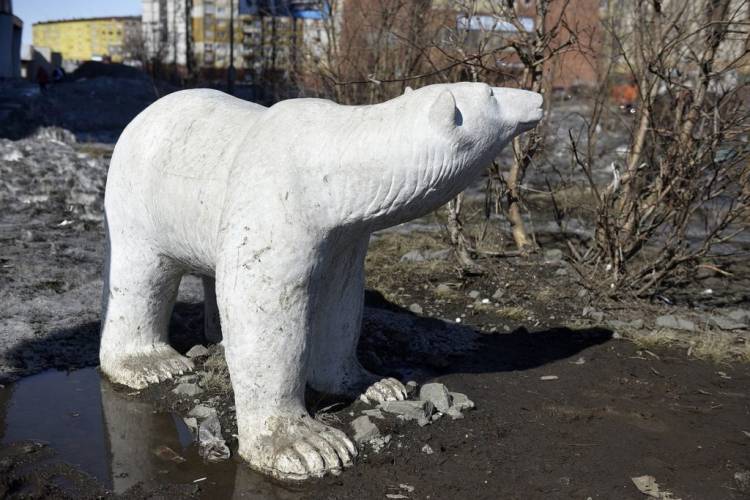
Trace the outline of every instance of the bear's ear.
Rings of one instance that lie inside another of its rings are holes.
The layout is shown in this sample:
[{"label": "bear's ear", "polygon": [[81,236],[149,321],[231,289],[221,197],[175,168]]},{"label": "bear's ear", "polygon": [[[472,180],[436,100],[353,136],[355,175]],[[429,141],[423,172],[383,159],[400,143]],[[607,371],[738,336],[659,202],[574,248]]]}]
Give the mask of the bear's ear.
[{"label": "bear's ear", "polygon": [[454,96],[449,90],[445,89],[440,92],[435,100],[431,105],[429,111],[429,122],[433,125],[441,129],[452,130],[458,123],[458,113]]},{"label": "bear's ear", "polygon": [[412,92],[413,92],[413,88],[412,88],[409,86],[407,86],[404,91],[404,94],[408,94]]}]

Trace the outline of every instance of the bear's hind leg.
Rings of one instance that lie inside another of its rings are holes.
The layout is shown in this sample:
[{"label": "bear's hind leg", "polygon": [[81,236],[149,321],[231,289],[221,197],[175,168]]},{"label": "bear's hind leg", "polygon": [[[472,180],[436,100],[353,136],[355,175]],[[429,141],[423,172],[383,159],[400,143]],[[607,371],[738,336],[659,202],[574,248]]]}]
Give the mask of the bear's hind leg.
[{"label": "bear's hind leg", "polygon": [[220,318],[216,300],[215,283],[215,279],[208,276],[203,276],[202,279],[204,294],[204,337],[209,343],[216,344],[222,342],[222,336],[220,324]]},{"label": "bear's hind leg", "polygon": [[105,271],[104,300],[100,354],[101,371],[113,381],[139,390],[151,383],[156,383],[193,369],[192,362],[178,353],[168,344],[168,324],[183,271],[176,263],[152,250],[144,243],[137,245],[131,242],[110,242],[108,260]]},{"label": "bear's hind leg", "polygon": [[406,396],[406,389],[401,382],[393,378],[383,378],[366,370],[360,363],[356,354],[361,329],[365,284],[364,261],[370,237],[365,236],[338,255],[332,256],[329,260],[317,299],[314,314],[315,321],[312,342],[309,381],[310,386],[324,393],[354,397],[360,396],[380,402],[390,400],[403,400]]}]

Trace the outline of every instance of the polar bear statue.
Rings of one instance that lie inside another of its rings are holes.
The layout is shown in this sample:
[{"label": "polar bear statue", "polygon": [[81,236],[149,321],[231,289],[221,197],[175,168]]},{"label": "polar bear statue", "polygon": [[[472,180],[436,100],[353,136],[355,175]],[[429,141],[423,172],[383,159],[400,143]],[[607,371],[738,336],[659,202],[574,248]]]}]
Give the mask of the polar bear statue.
[{"label": "polar bear statue", "polygon": [[356,358],[364,295],[364,261],[370,233],[428,214],[464,190],[512,138],[534,126],[542,118],[542,97],[536,93],[472,83],[430,85],[374,106],[345,106],[321,99],[291,99],[266,108],[210,89],[175,92],[155,102],[130,123],[117,142],[109,168],[105,199],[107,250],[100,359],[102,372],[115,382],[138,389],[192,369],[192,364],[168,345],[167,326],[182,274],[190,272],[205,276],[207,318],[219,315],[225,353],[235,397],[240,455],[254,468],[281,479],[299,480],[337,472],[351,464],[357,449],[343,432],[312,419],[303,404],[306,384],[322,392],[353,395],[362,390],[373,400],[404,399],[405,387],[393,378],[381,380],[363,368]]}]

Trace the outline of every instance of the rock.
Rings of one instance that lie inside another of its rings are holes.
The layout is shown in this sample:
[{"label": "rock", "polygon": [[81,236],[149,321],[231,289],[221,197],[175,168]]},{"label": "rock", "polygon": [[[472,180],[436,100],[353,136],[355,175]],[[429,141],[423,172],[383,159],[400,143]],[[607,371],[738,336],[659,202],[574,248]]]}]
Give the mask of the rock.
[{"label": "rock", "polygon": [[212,416],[212,415],[216,415],[217,411],[213,408],[203,405],[196,405],[188,414],[189,417],[195,417],[200,420],[208,418]]},{"label": "rock", "polygon": [[425,409],[426,401],[415,401],[405,400],[403,401],[388,401],[382,402],[379,406],[379,408],[388,413],[394,414],[406,420],[417,420],[429,417]]},{"label": "rock", "polygon": [[229,458],[230,452],[222,436],[220,423],[217,415],[215,413],[200,423],[198,434],[198,442],[201,456],[206,460],[213,462],[225,460]]},{"label": "rock", "polygon": [[372,446],[373,452],[378,453],[389,443],[391,439],[391,435],[387,435],[385,436],[379,436],[374,438],[369,441],[370,445]]},{"label": "rock", "polygon": [[468,295],[470,298],[475,299],[479,298],[481,294],[480,292],[476,290],[473,290],[469,292]]},{"label": "rock", "polygon": [[563,254],[562,250],[558,249],[549,249],[544,252],[544,262],[547,264],[557,264],[561,262],[563,258]]},{"label": "rock", "polygon": [[656,318],[656,327],[668,328],[676,330],[693,331],[696,329],[695,325],[692,321],[672,315],[663,315]]},{"label": "rock", "polygon": [[448,295],[453,293],[453,289],[448,285],[443,283],[444,284],[439,284],[435,289],[435,293],[439,295]]},{"label": "rock", "polygon": [[380,436],[380,432],[376,425],[375,425],[366,414],[353,420],[350,424],[354,432],[354,440],[358,445],[371,440]]},{"label": "rock", "polygon": [[456,392],[451,392],[452,406],[456,408],[461,411],[475,408],[475,404],[464,394]]},{"label": "rock", "polygon": [[738,490],[742,493],[750,493],[750,471],[746,470],[741,472],[736,472],[734,475],[734,481],[737,486]]},{"label": "rock", "polygon": [[385,418],[381,410],[376,408],[377,409],[370,409],[362,411],[362,414],[372,418],[383,419]]},{"label": "rock", "polygon": [[743,322],[746,324],[750,324],[750,310],[740,309],[736,309],[727,313],[727,316],[734,321]]},{"label": "rock", "polygon": [[722,316],[716,315],[712,315],[708,317],[708,321],[711,326],[715,326],[722,330],[736,330],[745,328],[745,323],[733,320],[733,319]]},{"label": "rock", "polygon": [[464,416],[461,412],[456,406],[452,406],[452,407],[448,409],[445,413],[446,413],[446,415],[450,416],[452,420],[455,420],[464,418]]},{"label": "rock", "polygon": [[419,315],[423,314],[423,310],[421,306],[417,303],[413,303],[408,307],[409,311],[415,314]]},{"label": "rock", "polygon": [[422,448],[421,451],[426,454],[430,455],[434,453],[434,451],[429,444],[425,444]]},{"label": "rock", "polygon": [[603,321],[604,317],[604,313],[601,311],[594,310],[589,313],[589,317],[596,322],[600,322]]},{"label": "rock", "polygon": [[452,250],[450,249],[443,249],[441,250],[436,250],[424,252],[425,259],[430,260],[447,260],[451,256]]},{"label": "rock", "polygon": [[656,481],[655,476],[645,475],[644,476],[632,477],[631,480],[638,490],[646,496],[659,499],[666,500],[674,498],[672,492],[662,489],[660,485]]},{"label": "rock", "polygon": [[637,319],[629,322],[629,326],[634,330],[638,330],[642,329],[644,325],[644,321],[641,319]]},{"label": "rock", "polygon": [[186,459],[178,454],[173,450],[169,447],[165,445],[160,445],[152,451],[156,456],[162,460],[166,461],[170,461],[176,463],[181,463],[186,461]]},{"label": "rock", "polygon": [[505,288],[499,288],[493,293],[492,298],[496,300],[500,300],[505,294]]},{"label": "rock", "polygon": [[413,381],[408,381],[406,384],[407,395],[410,395],[417,390],[418,386],[417,382],[412,380]]},{"label": "rock", "polygon": [[421,386],[419,393],[419,399],[423,401],[428,401],[433,404],[436,410],[444,413],[447,412],[451,405],[451,397],[449,392],[445,385],[438,383],[429,383]]},{"label": "rock", "polygon": [[194,396],[199,394],[204,391],[198,385],[191,383],[180,383],[171,391],[175,394],[182,396]]},{"label": "rock", "polygon": [[186,356],[189,358],[196,358],[208,356],[209,352],[207,348],[202,345],[198,344],[187,351]]},{"label": "rock", "polygon": [[11,149],[10,151],[4,152],[0,158],[4,161],[9,162],[13,162],[21,160],[25,157],[22,152],[16,149]]},{"label": "rock", "polygon": [[568,275],[568,271],[566,268],[562,267],[558,269],[557,269],[554,274],[557,276],[566,276]]},{"label": "rock", "polygon": [[421,251],[417,250],[412,250],[405,254],[400,258],[400,262],[422,262],[426,260],[424,256]]}]

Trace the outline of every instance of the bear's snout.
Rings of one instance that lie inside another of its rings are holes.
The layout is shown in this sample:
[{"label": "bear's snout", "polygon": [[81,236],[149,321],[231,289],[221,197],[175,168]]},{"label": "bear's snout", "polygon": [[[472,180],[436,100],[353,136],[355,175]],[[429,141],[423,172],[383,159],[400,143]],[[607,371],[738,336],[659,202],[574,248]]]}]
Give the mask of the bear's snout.
[{"label": "bear's snout", "polygon": [[493,87],[493,95],[498,101],[504,115],[509,119],[516,123],[519,132],[531,129],[543,118],[543,96],[539,93],[524,90],[500,87]]}]

